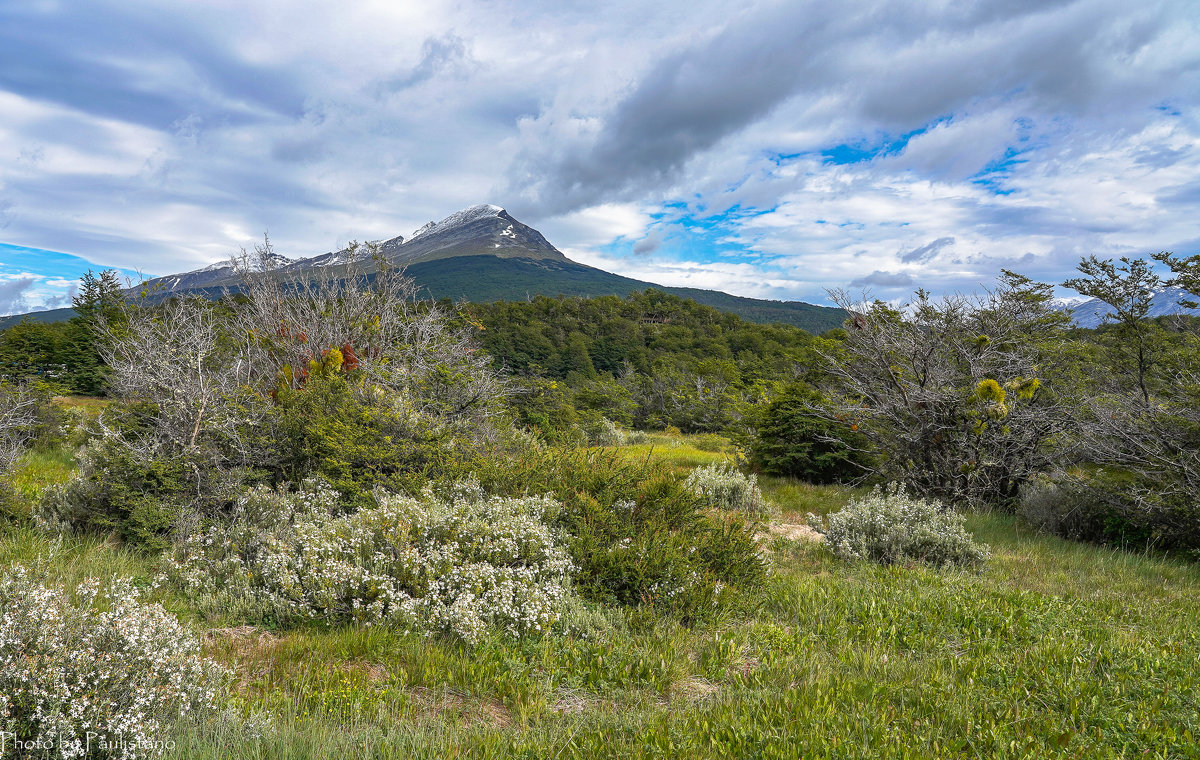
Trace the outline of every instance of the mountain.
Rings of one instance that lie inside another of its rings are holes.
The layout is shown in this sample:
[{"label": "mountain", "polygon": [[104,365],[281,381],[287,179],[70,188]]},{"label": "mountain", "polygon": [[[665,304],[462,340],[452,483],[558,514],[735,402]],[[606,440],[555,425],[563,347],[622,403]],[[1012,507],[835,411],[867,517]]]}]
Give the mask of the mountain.
[{"label": "mountain", "polygon": [[491,255],[502,259],[513,258],[540,260],[569,261],[540,232],[512,218],[503,208],[493,205],[480,205],[458,212],[437,223],[431,222],[414,232],[406,242],[395,248],[394,254],[385,247],[384,252],[395,264],[408,265],[440,258],[449,258],[473,255]]},{"label": "mountain", "polygon": [[[403,267],[429,297],[482,302],[525,299],[535,295],[591,297],[605,295],[623,296],[651,287],[730,312],[752,322],[789,324],[816,333],[841,326],[845,316],[843,310],[799,302],[752,299],[709,290],[667,287],[625,277],[572,261],[555,248],[540,232],[518,221],[497,205],[476,205],[453,214],[438,222],[429,222],[406,238],[398,236],[378,243],[380,252],[392,264]],[[139,287],[160,297],[190,293],[212,298],[240,287],[234,260],[228,260],[197,270],[152,279]],[[310,278],[336,278],[342,274],[350,252],[345,249],[296,260],[278,256],[269,263],[272,269],[286,275]],[[20,320],[20,316],[0,321],[0,326]],[[372,264],[363,262],[369,273]]]},{"label": "mountain", "polygon": [[[1189,298],[1185,291],[1175,288],[1167,288],[1157,292],[1152,296],[1149,317],[1156,317],[1183,314],[1200,317],[1200,309],[1188,309],[1179,305],[1179,300]],[[1090,299],[1068,308],[1076,325],[1085,328],[1096,328],[1105,323],[1107,314],[1112,313],[1112,308],[1098,299]]]}]

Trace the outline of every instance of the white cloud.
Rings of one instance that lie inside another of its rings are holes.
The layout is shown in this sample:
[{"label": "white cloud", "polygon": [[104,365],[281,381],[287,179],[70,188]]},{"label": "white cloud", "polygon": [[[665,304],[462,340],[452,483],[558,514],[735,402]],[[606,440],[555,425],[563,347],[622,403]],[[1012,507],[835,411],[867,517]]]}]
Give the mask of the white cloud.
[{"label": "white cloud", "polygon": [[[0,238],[159,275],[223,259],[267,232],[289,256],[324,252],[350,240],[393,237],[473,203],[498,202],[578,260],[665,284],[705,285],[744,294],[820,298],[821,288],[880,273],[950,288],[982,281],[1008,261],[1052,279],[1064,276],[1080,253],[1131,253],[1193,244],[1200,201],[1200,127],[1194,117],[1200,82],[1200,8],[1187,0],[1039,2],[993,0],[948,4],[780,2],[677,4],[615,0],[603,9],[549,2],[218,2],[190,5],[111,1],[72,8],[12,4],[0,14]],[[827,164],[819,153],[841,145],[881,149],[916,130],[904,147],[856,164]],[[706,240],[681,247],[680,217],[718,226]],[[652,229],[664,245],[625,258],[612,251],[649,239]],[[1007,158],[1014,160],[979,184],[976,174]],[[927,256],[901,258],[950,237]]]}]

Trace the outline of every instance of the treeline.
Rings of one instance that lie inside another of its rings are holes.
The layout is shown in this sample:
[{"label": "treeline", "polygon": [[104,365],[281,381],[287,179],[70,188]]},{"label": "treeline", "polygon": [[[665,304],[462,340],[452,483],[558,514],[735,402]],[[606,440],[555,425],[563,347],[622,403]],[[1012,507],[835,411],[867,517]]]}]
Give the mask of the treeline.
[{"label": "treeline", "polygon": [[787,325],[764,325],[747,322],[734,315],[659,291],[650,290],[623,298],[612,296],[593,298],[538,297],[525,302],[502,302],[468,307],[468,317],[478,321],[480,346],[521,383],[521,391],[513,400],[525,423],[547,434],[594,421],[599,416],[635,428],[651,429],[675,426],[686,432],[726,431],[739,426],[755,407],[771,397],[788,381],[798,379],[816,369],[819,348],[832,342]]}]

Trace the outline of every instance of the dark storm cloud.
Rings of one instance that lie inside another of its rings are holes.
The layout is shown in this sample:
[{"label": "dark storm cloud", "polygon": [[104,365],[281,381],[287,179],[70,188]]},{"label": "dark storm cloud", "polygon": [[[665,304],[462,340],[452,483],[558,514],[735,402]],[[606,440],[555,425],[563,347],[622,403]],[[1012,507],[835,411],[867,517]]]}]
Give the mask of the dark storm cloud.
[{"label": "dark storm cloud", "polygon": [[910,274],[901,272],[897,273],[876,270],[869,275],[852,280],[849,284],[852,287],[882,287],[886,288],[907,287],[913,285],[914,279]]},{"label": "dark storm cloud", "polygon": [[923,262],[932,258],[938,254],[944,248],[951,246],[955,243],[955,238],[951,236],[936,239],[925,245],[908,252],[899,254],[899,260],[904,263]]},{"label": "dark storm cloud", "polygon": [[[0,88],[36,99],[48,99],[77,110],[161,129],[198,111],[236,123],[252,120],[255,109],[293,116],[301,113],[304,93],[294,74],[283,69],[243,61],[221,42],[221,30],[191,24],[169,9],[136,8],[128,4],[76,3],[49,10],[36,10],[15,3],[0,6]],[[154,75],[165,75],[175,82],[155,81]]]},{"label": "dark storm cloud", "polygon": [[1197,92],[1196,55],[1163,63],[1147,53],[1171,30],[1172,14],[1153,8],[1114,21],[1114,2],[995,2],[951,5],[790,3],[765,5],[736,18],[712,38],[666,56],[641,77],[604,119],[593,139],[565,145],[541,139],[516,158],[514,190],[523,190],[531,212],[562,213],[606,200],[635,197],[668,187],[691,158],[710,150],[796,96],[831,99],[840,105],[836,114],[870,136],[878,129],[897,134],[920,128],[977,104],[981,98],[1020,98],[1041,111],[1076,114],[1118,102],[1131,109],[1167,90]]},{"label": "dark storm cloud", "polygon": [[539,201],[550,212],[563,212],[636,187],[668,180],[688,159],[756,120],[794,92],[802,81],[815,79],[826,68],[822,55],[813,55],[831,25],[845,21],[845,10],[829,4],[803,9],[785,5],[739,19],[710,40],[662,59],[644,76],[607,119],[596,143],[583,151],[569,150],[558,158],[557,165],[543,166],[540,154],[522,157],[526,164],[518,169],[526,179],[542,176]]}]

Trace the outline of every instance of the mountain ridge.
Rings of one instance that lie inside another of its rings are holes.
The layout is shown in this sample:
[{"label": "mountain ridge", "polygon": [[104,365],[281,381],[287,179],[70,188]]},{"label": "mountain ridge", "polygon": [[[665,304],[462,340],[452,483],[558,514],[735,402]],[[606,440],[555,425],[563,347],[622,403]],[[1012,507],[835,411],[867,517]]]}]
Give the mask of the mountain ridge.
[{"label": "mountain ridge", "polygon": [[[741,297],[722,292],[691,288],[676,288],[638,280],[572,261],[552,245],[539,231],[513,218],[504,208],[490,203],[465,208],[437,222],[431,221],[415,230],[407,239],[399,235],[378,243],[378,250],[390,264],[404,268],[422,290],[435,299],[446,298],[482,302],[523,299],[536,295],[582,297],[622,295],[653,288],[739,315],[751,322],[788,324],[816,333],[842,325],[845,315],[840,309],[794,301],[776,301]],[[150,279],[129,292],[151,292],[158,298],[189,293],[211,298],[239,289],[239,276],[234,258],[190,271]],[[274,270],[289,276],[335,279],[343,275],[350,258],[350,247],[314,256],[292,259],[274,253],[268,264]],[[362,268],[369,274],[374,270],[374,262],[362,261]],[[21,315],[0,321],[0,325],[17,322]],[[61,310],[60,319],[70,318],[70,310]]]},{"label": "mountain ridge", "polygon": [[[1189,309],[1180,305],[1179,300],[1189,298],[1186,292],[1177,288],[1163,288],[1152,295],[1148,317],[1155,317],[1179,315],[1200,316],[1200,308]],[[1098,299],[1093,298],[1071,306],[1063,306],[1064,310],[1069,312],[1076,326],[1084,328],[1097,328],[1109,321],[1106,316],[1112,312],[1112,307]]]}]

